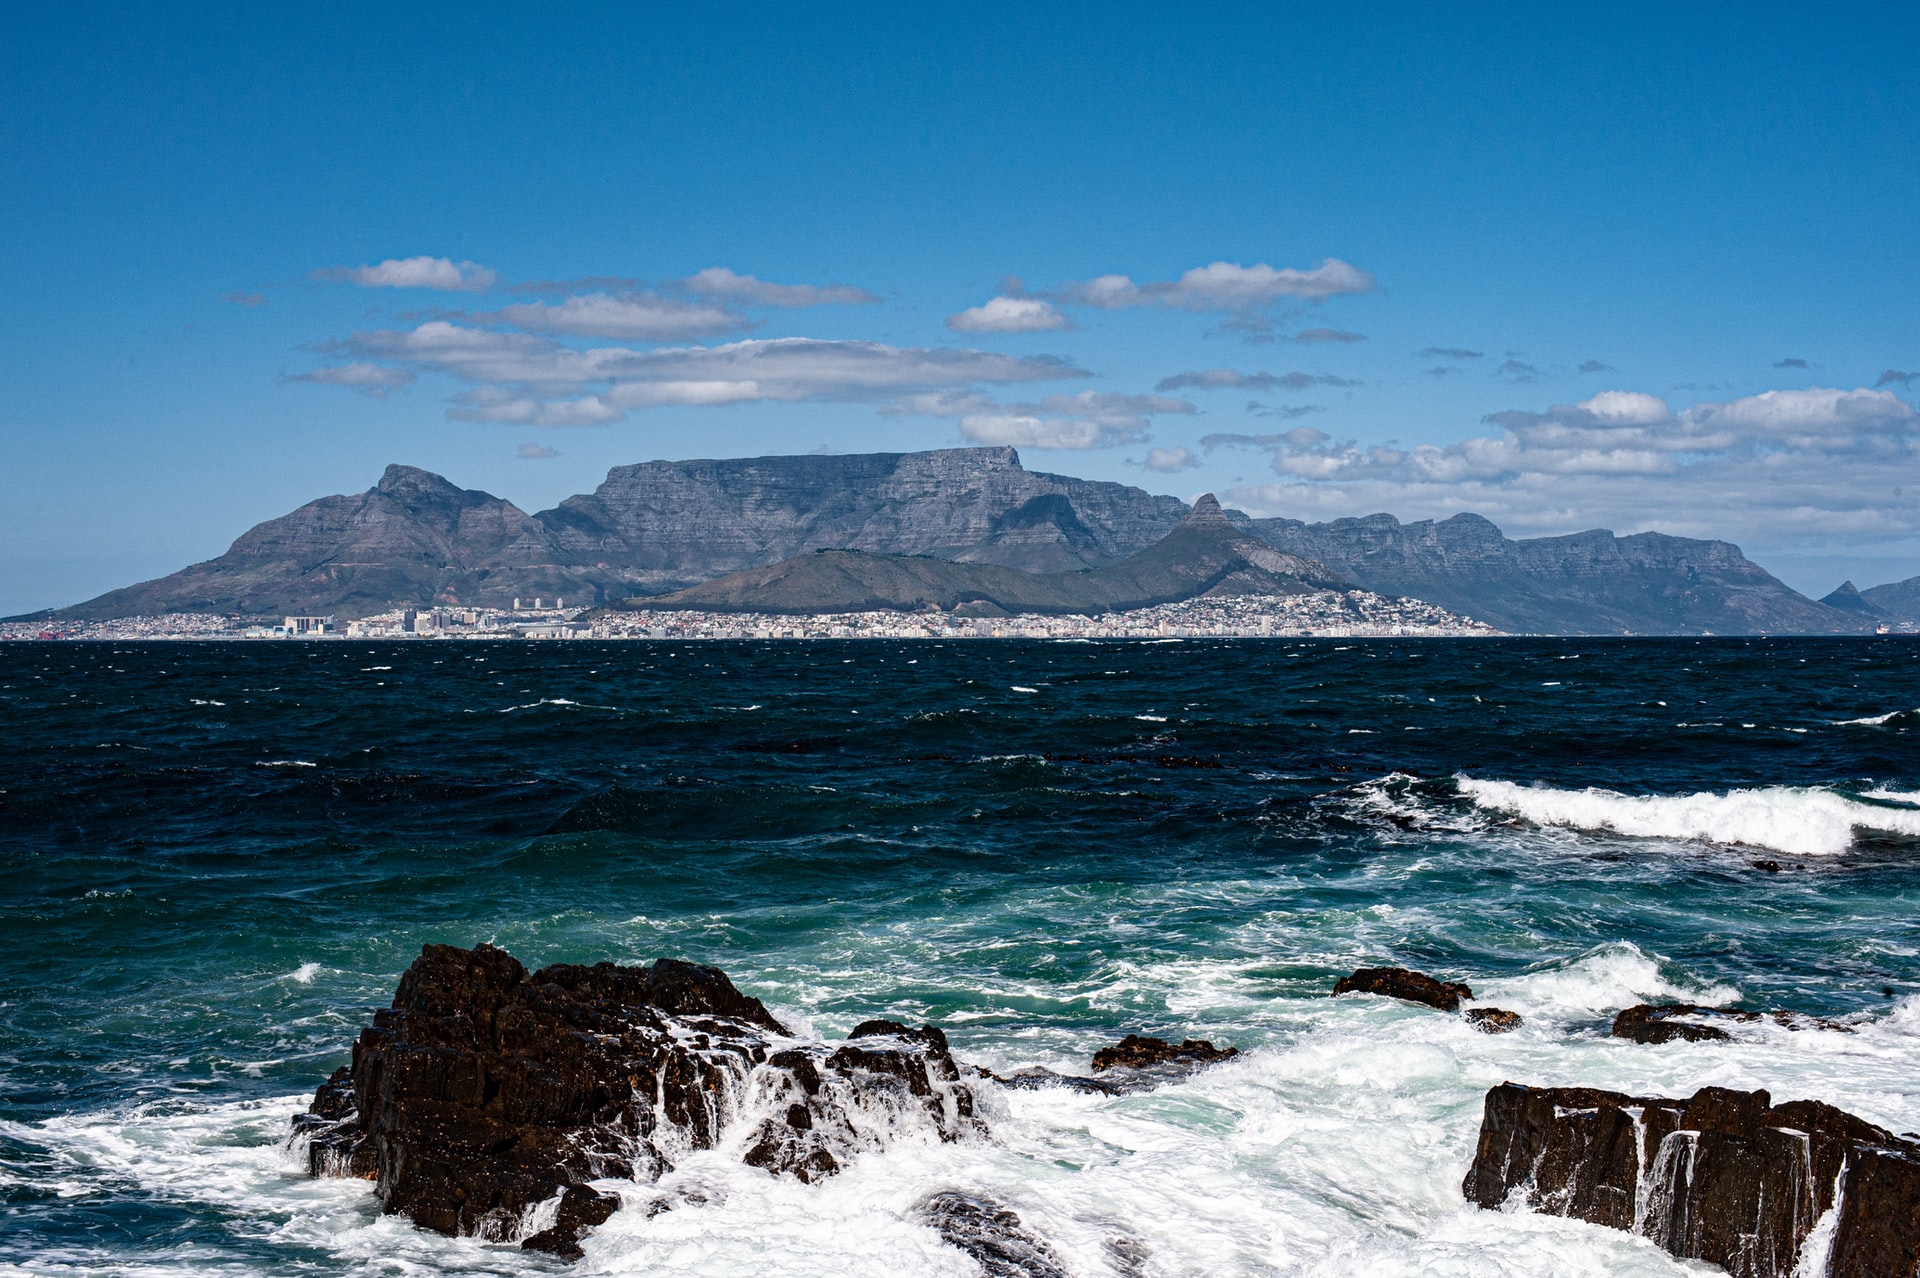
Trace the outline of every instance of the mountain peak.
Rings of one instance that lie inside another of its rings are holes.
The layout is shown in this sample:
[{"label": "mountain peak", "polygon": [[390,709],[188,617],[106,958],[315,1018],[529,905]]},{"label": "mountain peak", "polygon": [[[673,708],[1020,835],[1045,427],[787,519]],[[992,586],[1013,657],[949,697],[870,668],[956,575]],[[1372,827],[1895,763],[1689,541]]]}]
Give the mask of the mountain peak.
[{"label": "mountain peak", "polygon": [[431,491],[461,491],[444,477],[421,468],[396,463],[387,466],[376,486],[377,491],[388,493]]},{"label": "mountain peak", "polygon": [[1195,499],[1194,503],[1182,522],[1182,526],[1190,527],[1194,526],[1218,524],[1231,527],[1220,504],[1212,493],[1204,493]]}]

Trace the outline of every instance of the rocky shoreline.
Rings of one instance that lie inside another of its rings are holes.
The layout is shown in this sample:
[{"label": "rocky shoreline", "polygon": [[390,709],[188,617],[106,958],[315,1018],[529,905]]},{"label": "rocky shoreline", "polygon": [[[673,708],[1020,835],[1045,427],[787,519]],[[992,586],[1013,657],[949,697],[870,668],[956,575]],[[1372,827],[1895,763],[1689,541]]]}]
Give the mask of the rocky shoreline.
[{"label": "rocky shoreline", "polygon": [[[956,1059],[939,1027],[869,1019],[836,1044],[797,1035],[717,969],[665,958],[648,968],[557,964],[531,973],[505,952],[485,943],[470,950],[430,944],[354,1044],[352,1062],[324,1082],[289,1137],[312,1175],[368,1178],[385,1211],[447,1235],[470,1235],[575,1259],[583,1237],[632,1199],[607,1191],[606,1181],[629,1182],[642,1194],[691,1151],[728,1148],[747,1165],[809,1184],[834,1175],[867,1152],[908,1142],[949,1143],[988,1139],[999,1088],[1059,1087],[1107,1095],[1146,1090],[1239,1054],[1201,1038],[1178,1043],[1132,1034],[1095,1054],[1084,1077],[1033,1067],[1002,1076]],[[1686,1100],[1508,1083],[1490,1089],[1463,1196],[1483,1208],[1525,1208],[1636,1232],[1678,1257],[1708,1261],[1741,1278],[1782,1278],[1802,1272],[1849,1278],[1920,1273],[1920,1137],[1899,1136],[1817,1100],[1774,1105],[1767,1093],[1704,1087]],[[1066,1277],[1057,1253],[1004,1204],[956,1190],[933,1194],[915,1216],[993,1276]],[[1758,1024],[1847,1032],[1847,1025],[1794,1015],[1671,1005],[1629,1008],[1614,1021],[1613,1035],[1649,1044],[1724,1039]],[[1485,1033],[1518,1029],[1518,1013],[1473,1006],[1471,987],[1400,968],[1370,968],[1341,979],[1332,993],[1389,996],[1457,1015]],[[1116,1236],[1108,1250],[1139,1271],[1138,1241]],[[1825,1269],[1801,1267],[1816,1233]],[[649,1216],[677,1205],[659,1194],[644,1204]]]}]

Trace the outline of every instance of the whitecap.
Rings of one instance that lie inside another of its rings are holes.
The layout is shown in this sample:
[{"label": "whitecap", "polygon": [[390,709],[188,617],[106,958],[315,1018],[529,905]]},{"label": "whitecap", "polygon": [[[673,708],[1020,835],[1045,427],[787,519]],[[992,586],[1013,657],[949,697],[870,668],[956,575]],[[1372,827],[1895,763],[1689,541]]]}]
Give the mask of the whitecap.
[{"label": "whitecap", "polygon": [[1838,721],[1832,721],[1834,726],[1885,726],[1897,720],[1908,721],[1920,717],[1920,709],[1913,710],[1894,711],[1879,715]]},{"label": "whitecap", "polygon": [[322,966],[318,962],[308,961],[301,964],[292,972],[287,974],[285,978],[302,984],[310,984],[322,970]]},{"label": "whitecap", "polygon": [[1920,812],[1863,803],[1851,796],[1822,788],[1781,786],[1679,795],[1632,796],[1597,788],[1569,790],[1463,777],[1456,778],[1460,793],[1482,809],[1512,813],[1536,824],[1643,837],[1759,847],[1798,856],[1834,856],[1851,847],[1857,829],[1920,838]]}]

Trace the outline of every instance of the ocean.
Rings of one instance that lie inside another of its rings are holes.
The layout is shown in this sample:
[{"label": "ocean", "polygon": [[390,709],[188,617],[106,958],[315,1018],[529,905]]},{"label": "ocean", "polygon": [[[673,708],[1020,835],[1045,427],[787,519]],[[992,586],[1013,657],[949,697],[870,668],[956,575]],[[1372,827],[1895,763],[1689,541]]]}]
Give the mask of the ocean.
[{"label": "ocean", "polygon": [[[975,1264],[914,1220],[914,1205],[948,1188],[986,1194],[1015,1210],[1076,1275],[1675,1275],[1694,1272],[1642,1239],[1574,1221],[1467,1207],[1460,1193],[1487,1088],[1504,1080],[1683,1096],[1709,1083],[1829,1101],[1898,1132],[1920,1129],[1920,646],[1903,639],[1682,640],[12,643],[0,657],[0,1275],[971,1275]],[[425,943],[483,941],[529,964],[687,958],[720,967],[785,1021],[833,1038],[871,1016],[942,1025],[958,1056],[1002,1072],[1033,1064],[1084,1074],[1091,1052],[1131,1031],[1235,1046],[1241,1056],[1155,1090],[1121,1097],[989,1088],[990,1139],[887,1148],[816,1186],[770,1177],[725,1148],[691,1155],[670,1173],[705,1200],[656,1215],[618,1211],[571,1264],[382,1217],[368,1182],[307,1179],[285,1144],[288,1126]],[[1641,1000],[1779,1008],[1849,1021],[1851,1035],[1760,1026],[1747,1041],[1642,1046],[1607,1036],[1611,1014]],[[1430,971],[1526,1018],[1516,1033],[1484,1036],[1455,1016],[1370,996],[1328,997],[1340,974],[1384,963]]]}]

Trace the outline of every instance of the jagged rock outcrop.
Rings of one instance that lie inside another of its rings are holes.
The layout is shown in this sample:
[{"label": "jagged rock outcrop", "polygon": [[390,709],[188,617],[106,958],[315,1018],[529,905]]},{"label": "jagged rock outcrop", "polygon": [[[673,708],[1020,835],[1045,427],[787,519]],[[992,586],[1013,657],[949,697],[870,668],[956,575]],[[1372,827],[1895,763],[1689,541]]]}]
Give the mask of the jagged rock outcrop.
[{"label": "jagged rock outcrop", "polygon": [[1499,1034],[1511,1032],[1520,1028],[1525,1023],[1521,1014],[1505,1009],[1489,1007],[1468,1009],[1465,1015],[1467,1022],[1482,1033]]},{"label": "jagged rock outcrop", "polygon": [[620,1200],[592,1187],[602,1177],[649,1183],[689,1151],[737,1144],[746,1163],[808,1182],[833,1174],[852,1158],[907,1131],[949,1142],[985,1133],[973,1091],[936,1028],[870,1021],[839,1046],[798,1039],[717,969],[662,958],[651,969],[557,964],[532,973],[499,948],[429,945],[403,977],[391,1008],[378,1012],[354,1045],[352,1064],[322,1085],[308,1114],[294,1120],[312,1174],[371,1178],[385,1210],[442,1233],[477,1235],[563,1255],[579,1255],[580,1234],[608,1218]]},{"label": "jagged rock outcrop", "polygon": [[1533,1210],[1643,1234],[1677,1257],[1709,1261],[1739,1278],[1783,1278],[1795,1272],[1803,1247],[1820,1216],[1842,1201],[1824,1271],[1831,1278],[1913,1275],[1920,1250],[1920,1146],[1836,1108],[1812,1100],[1773,1105],[1768,1093],[1705,1087],[1686,1100],[1633,1096],[1591,1088],[1533,1088],[1507,1082],[1488,1091],[1474,1160],[1462,1184],[1465,1197],[1485,1209],[1498,1208],[1517,1192]]},{"label": "jagged rock outcrop", "polygon": [[1252,520],[1249,526],[1282,549],[1318,561],[1370,591],[1422,599],[1512,633],[1571,634],[1636,634],[1855,633],[1872,628],[1859,616],[1817,603],[1780,582],[1729,543],[1644,533],[1621,537],[1601,529],[1557,537],[1511,540],[1482,515],[1463,513],[1445,520],[1404,523],[1387,513],[1314,524],[1282,518]]},{"label": "jagged rock outcrop", "polygon": [[915,1212],[921,1221],[934,1229],[948,1243],[975,1259],[986,1278],[1071,1278],[1058,1256],[1045,1241],[1027,1232],[1018,1214],[984,1197],[950,1190],[930,1197]]},{"label": "jagged rock outcrop", "polygon": [[1028,573],[990,564],[847,552],[815,552],[764,568],[748,569],[674,593],[625,601],[626,608],[801,614],[878,610],[911,611],[933,608],[981,613],[1100,614],[1207,596],[1277,596],[1350,587],[1323,566],[1277,550],[1231,523],[1211,493],[1201,496],[1178,526],[1150,547],[1104,567],[1068,573]]},{"label": "jagged rock outcrop", "polygon": [[1699,1042],[1732,1040],[1744,1029],[1754,1029],[1770,1023],[1793,1031],[1814,1029],[1845,1033],[1853,1032],[1851,1027],[1842,1023],[1787,1011],[1762,1012],[1684,1004],[1649,1005],[1639,1004],[1620,1011],[1612,1022],[1611,1035],[1648,1045],[1677,1041]]},{"label": "jagged rock outcrop", "polygon": [[1419,1003],[1449,1012],[1458,1011],[1463,1000],[1473,998],[1471,988],[1463,983],[1441,981],[1426,974],[1398,967],[1361,968],[1337,981],[1332,991],[1334,996],[1350,993],[1367,993]]},{"label": "jagged rock outcrop", "polygon": [[1140,1070],[1169,1065],[1196,1067],[1235,1057],[1240,1053],[1234,1047],[1216,1048],[1211,1040],[1188,1039],[1176,1044],[1154,1037],[1128,1034],[1116,1045],[1097,1051],[1090,1062],[1095,1073],[1117,1069]]}]

